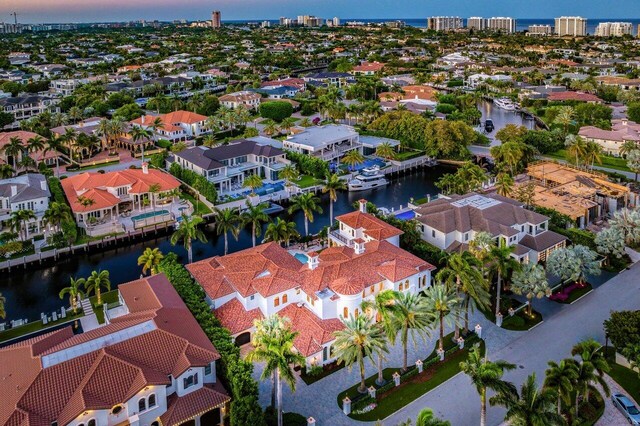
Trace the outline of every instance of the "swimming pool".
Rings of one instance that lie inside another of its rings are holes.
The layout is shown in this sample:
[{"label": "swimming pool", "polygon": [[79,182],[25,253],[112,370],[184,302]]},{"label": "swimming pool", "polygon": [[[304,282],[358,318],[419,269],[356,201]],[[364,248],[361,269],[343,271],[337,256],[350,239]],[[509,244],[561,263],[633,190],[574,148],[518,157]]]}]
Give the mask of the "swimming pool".
[{"label": "swimming pool", "polygon": [[[256,194],[261,196],[269,194],[276,192],[281,191],[285,188],[283,183],[264,183],[261,187],[256,189],[255,192]],[[251,192],[250,190],[248,191],[243,192],[243,195],[248,196]]]},{"label": "swimming pool", "polygon": [[413,210],[410,210],[400,213],[394,215],[397,219],[402,220],[410,220],[415,218],[415,213]]},{"label": "swimming pool", "polygon": [[298,253],[300,252],[296,253],[295,252],[294,256],[297,260],[304,264],[306,264],[308,261],[308,256],[303,253]]},{"label": "swimming pool", "polygon": [[169,214],[169,210],[161,210],[157,211],[154,211],[145,213],[135,216],[131,217],[132,221],[139,221],[147,219],[152,217],[164,215]]}]

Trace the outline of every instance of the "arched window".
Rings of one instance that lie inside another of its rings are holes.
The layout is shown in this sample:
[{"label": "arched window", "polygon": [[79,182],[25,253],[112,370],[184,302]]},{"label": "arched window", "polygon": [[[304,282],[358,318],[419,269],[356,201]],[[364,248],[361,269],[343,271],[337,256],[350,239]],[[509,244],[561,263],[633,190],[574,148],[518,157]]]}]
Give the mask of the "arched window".
[{"label": "arched window", "polygon": [[357,307],[355,310],[355,317],[356,319],[359,315],[359,310]]},{"label": "arched window", "polygon": [[274,300],[274,305],[275,307],[279,306],[280,302],[279,296],[278,298],[277,296]]},{"label": "arched window", "polygon": [[349,308],[345,307],[343,309],[343,316],[344,318],[348,318],[349,314],[348,313],[348,309]]},{"label": "arched window", "polygon": [[123,408],[122,405],[117,405],[112,409],[111,414],[116,415],[117,415],[121,412]]},{"label": "arched window", "polygon": [[94,419],[90,419],[88,423],[87,422],[87,426],[96,426],[96,420]]},{"label": "arched window", "polygon": [[81,423],[77,426],[85,426],[84,423]]},{"label": "arched window", "polygon": [[282,299],[282,303],[284,304],[288,302],[288,295],[286,294],[284,295],[283,295]]},{"label": "arched window", "polygon": [[139,412],[145,411],[146,409],[146,402],[145,398],[141,398],[138,403],[138,406]]},{"label": "arched window", "polygon": [[155,394],[150,394],[148,398],[148,404],[149,408],[156,406],[156,398]]}]

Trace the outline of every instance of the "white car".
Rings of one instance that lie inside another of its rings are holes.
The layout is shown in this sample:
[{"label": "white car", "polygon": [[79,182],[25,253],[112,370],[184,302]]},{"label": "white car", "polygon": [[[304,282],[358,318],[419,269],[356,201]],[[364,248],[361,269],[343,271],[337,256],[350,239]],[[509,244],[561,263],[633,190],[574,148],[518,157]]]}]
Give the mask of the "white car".
[{"label": "white car", "polygon": [[626,395],[617,393],[619,394],[613,394],[611,397],[613,403],[622,413],[631,425],[640,425],[640,411]]}]

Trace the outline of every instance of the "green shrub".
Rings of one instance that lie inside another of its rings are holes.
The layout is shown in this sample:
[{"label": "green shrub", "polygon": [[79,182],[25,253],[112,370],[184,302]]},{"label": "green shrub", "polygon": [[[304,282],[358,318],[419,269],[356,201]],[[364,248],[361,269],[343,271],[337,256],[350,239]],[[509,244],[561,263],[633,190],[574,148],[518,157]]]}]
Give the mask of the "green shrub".
[{"label": "green shrub", "polygon": [[168,140],[162,139],[161,139],[156,142],[156,145],[162,148],[169,149],[172,147],[173,143]]},{"label": "green shrub", "polygon": [[323,373],[323,367],[319,365],[314,365],[308,370],[307,375],[313,377],[314,377],[318,376]]},{"label": "green shrub", "polygon": [[214,203],[217,201],[217,191],[214,184],[209,181],[205,177],[187,169],[185,169],[176,163],[172,163],[169,169],[169,172],[178,179],[184,182],[188,185],[192,187],[205,197],[209,202]]},{"label": "green shrub", "polygon": [[271,119],[277,122],[280,122],[293,114],[293,107],[290,102],[276,101],[272,101],[270,102],[265,102],[260,104],[259,110],[260,116],[267,119]]},{"label": "green shrub", "polygon": [[299,171],[303,174],[311,175],[319,179],[324,179],[329,173],[329,168],[328,163],[318,158],[298,153],[293,151],[285,150],[287,159],[288,159],[295,163]]},{"label": "green shrub", "polygon": [[504,319],[503,323],[503,327],[508,325],[512,327],[519,328],[524,327],[525,325],[525,319],[518,315],[513,315],[515,316],[508,316]]},{"label": "green shrub", "polygon": [[[56,240],[60,245],[56,245],[57,249],[68,245],[76,241],[78,237],[78,230],[75,221],[72,219],[63,221],[60,226],[63,234],[64,239],[60,238]],[[48,177],[48,183],[53,201],[69,205],[59,179],[52,177]],[[62,244],[65,240],[66,244]]]}]

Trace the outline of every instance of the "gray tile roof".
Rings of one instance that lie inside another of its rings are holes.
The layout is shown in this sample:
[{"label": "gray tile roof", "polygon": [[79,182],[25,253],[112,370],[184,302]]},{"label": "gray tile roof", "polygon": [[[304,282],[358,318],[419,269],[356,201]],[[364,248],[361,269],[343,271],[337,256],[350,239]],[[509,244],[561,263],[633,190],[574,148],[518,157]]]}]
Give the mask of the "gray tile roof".
[{"label": "gray tile roof", "polygon": [[183,159],[205,170],[210,170],[223,167],[222,161],[246,155],[253,154],[258,156],[273,157],[282,155],[283,151],[276,147],[269,145],[257,143],[253,141],[241,139],[232,141],[228,144],[219,146],[214,148],[198,147],[189,148],[173,155]]},{"label": "gray tile roof", "polygon": [[[0,197],[9,198],[11,203],[31,200],[44,197],[50,197],[50,193],[45,176],[38,174],[27,174],[8,179],[0,180]],[[16,186],[16,195],[12,196],[12,186]]]},{"label": "gray tile roof", "polygon": [[520,242],[520,244],[533,250],[537,252],[543,251],[567,239],[567,238],[562,235],[552,231],[547,231],[535,236],[528,235],[524,236]]}]

